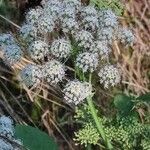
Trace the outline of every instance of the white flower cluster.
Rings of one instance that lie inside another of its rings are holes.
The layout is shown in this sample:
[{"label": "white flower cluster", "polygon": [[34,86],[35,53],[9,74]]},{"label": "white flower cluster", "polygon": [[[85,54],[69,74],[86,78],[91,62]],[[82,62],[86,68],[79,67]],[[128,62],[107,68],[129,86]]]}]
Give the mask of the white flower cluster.
[{"label": "white flower cluster", "polygon": [[96,9],[95,10],[94,6],[85,6],[87,7],[82,7],[81,12],[81,24],[86,31],[87,29],[93,31],[94,31],[99,27],[99,23],[98,16]]},{"label": "white flower cluster", "polygon": [[14,132],[13,121],[8,117],[3,116],[1,117],[0,118],[0,135],[6,136],[8,138],[12,138],[14,134]]},{"label": "white flower cluster", "polygon": [[63,89],[64,97],[65,101],[70,104],[74,104],[76,105],[80,103],[86,98],[92,94],[92,87],[89,83],[85,82],[83,82],[83,83],[77,80],[73,81],[70,81],[66,86],[64,90]]},{"label": "white flower cluster", "polygon": [[48,33],[52,32],[55,26],[55,24],[53,18],[52,18],[47,15],[44,16],[46,17],[41,17],[39,20],[40,24],[38,24],[38,29],[40,33],[47,33],[50,32]]},{"label": "white flower cluster", "polygon": [[[72,64],[72,59],[74,63],[74,58],[69,59],[71,56],[76,57],[75,65],[84,72],[89,72],[91,73],[99,68],[99,59],[106,59],[108,63],[111,51],[112,45],[114,40],[118,40],[122,43],[128,45],[134,42],[134,37],[131,31],[121,27],[118,17],[110,10],[99,10],[95,7],[91,5],[86,6],[82,4],[80,0],[42,0],[41,4],[38,8],[30,9],[26,14],[26,19],[22,26],[21,25],[20,34],[24,42],[24,49],[28,48],[27,49],[27,53],[35,64],[34,65],[30,64],[26,65],[20,72],[21,81],[25,83],[27,87],[37,86],[41,81],[45,81],[51,85],[61,83],[65,78],[65,64]],[[66,86],[64,92],[65,98],[68,103],[72,103],[77,104],[81,102],[88,96],[91,94],[91,84],[90,86],[84,83],[80,83],[79,81],[70,81]],[[102,83],[106,89],[110,86],[114,86],[120,82],[120,75],[118,70],[114,66],[105,64],[106,66],[100,70],[99,74],[100,78],[100,83]],[[21,51],[18,46],[13,46],[13,41],[10,35],[2,35],[0,38],[0,44],[5,43],[6,48],[8,52],[5,52],[4,56],[5,56],[4,60],[7,60],[11,64],[18,62],[22,55]]]},{"label": "white flower cluster", "polygon": [[41,69],[41,68],[36,65],[29,64],[27,65],[22,69],[20,73],[21,81],[28,87],[33,87],[31,86],[35,87],[40,84],[43,77],[43,75]]},{"label": "white flower cluster", "polygon": [[87,6],[84,7],[84,5],[81,10],[81,16],[86,17],[86,16],[90,16],[97,17],[98,13],[97,15],[97,11],[94,6],[89,6],[91,5]]},{"label": "white flower cluster", "polygon": [[32,25],[33,24],[28,24],[24,23],[21,27],[20,31],[20,35],[23,39],[29,43],[30,43],[36,39],[37,39],[38,32],[37,27]]},{"label": "white flower cluster", "polygon": [[105,28],[103,28],[98,31],[98,40],[105,42],[106,42],[110,45],[112,45],[112,42],[115,37],[114,38],[115,32],[115,30],[113,28],[109,27]]},{"label": "white flower cluster", "polygon": [[4,45],[8,45],[16,43],[15,42],[13,35],[10,33],[8,34],[1,34],[0,37],[0,46]]},{"label": "white flower cluster", "polygon": [[48,45],[44,42],[40,40],[36,41],[35,41],[32,43],[31,44],[28,49],[29,54],[32,59],[35,60],[43,60],[46,55],[48,54],[49,50]]},{"label": "white flower cluster", "polygon": [[94,39],[93,35],[89,32],[85,30],[81,30],[81,31],[76,32],[74,36],[75,39],[78,44],[78,46],[82,47],[86,49],[89,49],[90,48],[92,44]]},{"label": "white flower cluster", "polygon": [[59,40],[54,40],[51,46],[51,52],[55,57],[59,59],[66,58],[68,57],[71,52],[71,44],[69,40],[61,39],[57,39]]},{"label": "white flower cluster", "polygon": [[61,20],[61,24],[63,32],[67,33],[69,32],[74,33],[74,31],[78,30],[79,27],[77,22],[76,20],[76,16],[75,11],[76,13],[74,5],[69,4],[71,5],[68,4],[70,3],[66,1],[65,5],[64,6],[60,20]]},{"label": "white flower cluster", "polygon": [[118,24],[118,19],[116,15],[110,10],[101,10],[98,12],[99,18],[100,29],[101,28],[110,27],[115,29],[118,25],[119,23]]},{"label": "white flower cluster", "polygon": [[21,58],[23,55],[23,53],[21,49],[18,45],[14,44],[11,45],[3,46],[3,60],[8,66],[12,66],[18,62],[19,62]]},{"label": "white flower cluster", "polygon": [[100,10],[98,14],[99,14],[99,27],[100,27],[98,31],[98,38],[100,41],[104,41],[110,43],[108,44],[112,44],[112,42],[115,38],[115,36],[114,36],[119,23],[116,15],[110,10]]},{"label": "white flower cluster", "polygon": [[77,14],[79,12],[81,8],[81,4],[80,0],[66,0],[68,1],[64,1],[64,5],[67,7],[74,8]]},{"label": "white flower cluster", "polygon": [[29,24],[37,25],[38,22],[41,15],[42,15],[43,11],[43,9],[39,7],[38,8],[32,9],[29,10],[26,14],[26,22]]},{"label": "white flower cluster", "polygon": [[2,139],[0,139],[0,149],[3,150],[14,150],[13,146],[9,143]]},{"label": "white flower cluster", "polygon": [[56,84],[61,81],[62,81],[65,75],[65,72],[64,67],[60,62],[55,60],[52,60],[48,62],[43,66],[43,73],[46,81],[51,84]]},{"label": "white flower cluster", "polygon": [[108,58],[110,53],[111,53],[111,49],[108,44],[108,43],[104,41],[100,41],[98,40],[94,42],[91,47],[89,51],[91,52],[98,53],[100,55],[101,59],[105,59]]},{"label": "white flower cluster", "polygon": [[83,72],[87,72],[88,71],[92,72],[95,71],[98,65],[98,61],[99,62],[97,54],[95,53],[84,52],[84,53],[79,54],[76,60],[76,66],[83,70]]},{"label": "white flower cluster", "polygon": [[121,79],[120,73],[118,69],[112,65],[107,65],[103,67],[100,71],[98,75],[99,75],[100,79],[100,83],[104,85],[105,88],[109,88],[110,86],[114,86],[120,82],[120,77]]},{"label": "white flower cluster", "polygon": [[120,28],[117,35],[118,41],[119,39],[121,43],[125,45],[132,45],[134,40],[134,35],[133,34],[129,29],[125,28],[121,28],[121,30]]},{"label": "white flower cluster", "polygon": [[[19,144],[21,146],[22,144],[20,140],[14,138],[14,129],[13,122],[10,118],[5,116],[1,116],[0,119],[0,137],[1,135],[0,140],[0,150],[19,150],[19,148],[13,144],[12,143],[13,142]],[[9,142],[10,139],[11,143]]]},{"label": "white flower cluster", "polygon": [[0,48],[2,52],[3,57],[2,57],[4,62],[5,62],[6,65],[11,66],[12,66],[21,60],[21,58],[23,55],[23,53],[21,49],[16,42],[13,36],[11,35],[13,34],[2,34],[0,37]]},{"label": "white flower cluster", "polygon": [[46,1],[44,0],[42,3],[44,9],[43,10],[44,15],[50,16],[52,18],[56,21],[61,15],[63,9],[63,5],[61,1],[57,0],[53,1],[50,0]]}]

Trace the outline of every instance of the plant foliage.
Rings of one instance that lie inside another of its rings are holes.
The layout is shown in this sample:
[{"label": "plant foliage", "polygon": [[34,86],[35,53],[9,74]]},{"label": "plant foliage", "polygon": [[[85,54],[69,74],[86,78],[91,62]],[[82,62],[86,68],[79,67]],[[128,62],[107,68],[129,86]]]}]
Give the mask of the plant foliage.
[{"label": "plant foliage", "polygon": [[56,150],[58,149],[57,145],[52,138],[51,138],[45,133],[36,128],[34,128],[30,126],[21,125],[17,125],[15,128],[16,135],[15,135],[16,137],[21,139],[25,147],[26,146],[28,149],[33,150]]}]

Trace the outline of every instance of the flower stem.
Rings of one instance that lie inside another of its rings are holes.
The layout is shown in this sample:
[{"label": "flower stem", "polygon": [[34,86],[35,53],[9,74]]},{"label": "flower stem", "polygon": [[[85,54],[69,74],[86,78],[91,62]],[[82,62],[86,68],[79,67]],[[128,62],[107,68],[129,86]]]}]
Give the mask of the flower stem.
[{"label": "flower stem", "polygon": [[[102,137],[102,138],[106,144],[108,149],[111,150],[113,148],[111,144],[108,139],[107,139],[104,131],[103,128],[102,124],[98,116],[97,117],[97,113],[93,103],[92,97],[88,97],[87,100],[88,104],[90,108],[91,113],[96,125],[98,130]],[[89,83],[91,83],[91,79],[92,77],[90,73],[89,78]]]},{"label": "flower stem", "polygon": [[87,150],[92,150],[91,147],[91,145],[89,143],[87,146]]}]

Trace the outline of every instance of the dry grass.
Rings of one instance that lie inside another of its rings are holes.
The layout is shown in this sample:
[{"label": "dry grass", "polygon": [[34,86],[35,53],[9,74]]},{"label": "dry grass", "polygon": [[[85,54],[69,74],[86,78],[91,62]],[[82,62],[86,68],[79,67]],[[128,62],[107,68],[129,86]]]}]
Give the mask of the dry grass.
[{"label": "dry grass", "polygon": [[[9,115],[13,117],[16,122],[23,123],[27,123],[36,126],[40,127],[42,129],[47,131],[51,136],[56,137],[60,144],[60,149],[68,149],[70,150],[75,149],[74,144],[71,137],[73,134],[72,129],[76,129],[73,125],[74,122],[72,117],[73,115],[73,109],[63,103],[60,89],[56,87],[53,87],[43,84],[37,89],[28,89],[25,85],[21,85],[23,88],[18,87],[18,80],[16,77],[16,73],[4,66],[4,64],[1,64],[0,69],[0,113]],[[119,50],[114,52],[115,59],[119,61],[119,65],[122,70],[123,74],[123,80],[122,85],[124,90],[134,93],[136,95],[150,91],[150,74],[148,77],[148,72],[150,72],[150,63],[149,59],[150,55],[150,20],[149,22],[150,14],[150,1],[146,0],[131,0],[129,1],[125,0],[126,11],[125,12],[125,19],[123,19],[123,23],[126,27],[127,23],[134,31],[136,37],[136,41],[134,45],[129,49],[124,49],[120,46],[117,47]],[[14,66],[18,70],[26,64],[30,62],[27,59],[23,58],[21,63]],[[69,134],[65,132],[66,129],[69,133]]]},{"label": "dry grass", "polygon": [[150,77],[149,73],[150,69],[150,60],[149,62],[150,56],[150,23],[149,19],[150,15],[150,2],[146,0],[138,1],[132,0],[128,1],[126,0],[124,1],[126,10],[124,14],[125,19],[124,17],[122,20],[124,26],[128,26],[132,29],[136,39],[134,44],[131,48],[127,49],[122,49],[121,45],[116,47],[122,52],[115,51],[114,53],[115,57],[119,62],[119,64],[118,64],[122,71],[123,76],[123,80],[122,83],[125,90],[134,93],[135,95],[139,95],[150,91]]}]

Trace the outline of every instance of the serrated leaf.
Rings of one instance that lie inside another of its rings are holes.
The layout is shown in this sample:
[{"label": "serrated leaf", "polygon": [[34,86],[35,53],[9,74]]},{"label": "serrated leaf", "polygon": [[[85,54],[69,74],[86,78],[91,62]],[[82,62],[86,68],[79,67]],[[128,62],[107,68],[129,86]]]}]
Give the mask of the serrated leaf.
[{"label": "serrated leaf", "polygon": [[146,94],[140,96],[136,98],[137,100],[141,101],[150,102],[150,93],[146,93]]},{"label": "serrated leaf", "polygon": [[119,94],[115,96],[114,100],[114,104],[115,106],[119,111],[121,113],[124,115],[126,115],[130,113],[134,105],[133,101],[132,103],[132,98],[128,96],[127,96],[124,94]]},{"label": "serrated leaf", "polygon": [[54,140],[45,133],[41,131],[37,128],[32,127],[30,126],[20,125],[16,125],[15,130],[15,136],[20,139],[22,140],[24,146],[30,150],[58,150],[57,144],[54,141]]}]

